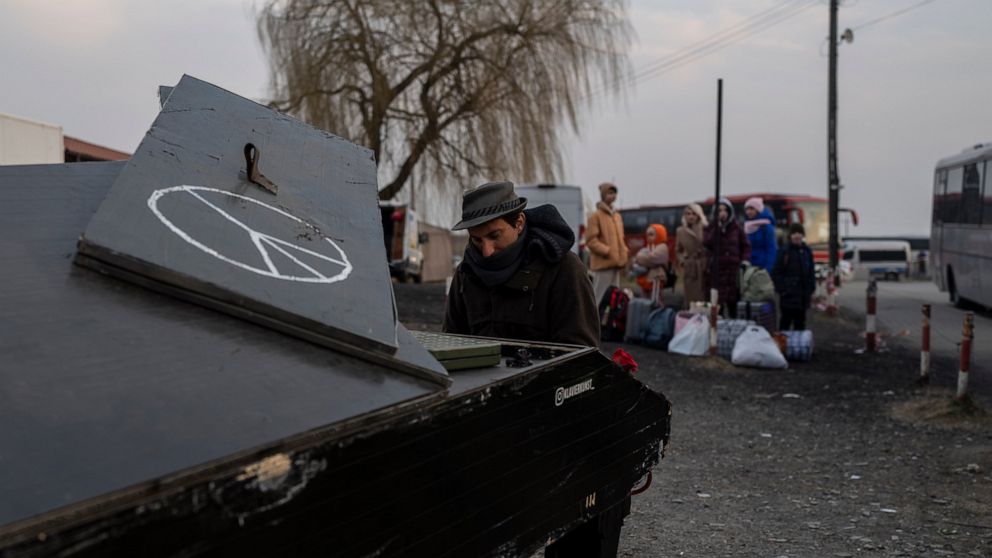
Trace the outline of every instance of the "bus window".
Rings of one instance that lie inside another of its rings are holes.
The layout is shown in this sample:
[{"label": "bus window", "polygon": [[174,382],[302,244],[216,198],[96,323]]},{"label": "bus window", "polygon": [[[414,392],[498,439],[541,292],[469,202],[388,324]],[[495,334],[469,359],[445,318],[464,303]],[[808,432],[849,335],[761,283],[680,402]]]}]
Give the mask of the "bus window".
[{"label": "bus window", "polygon": [[[669,235],[673,235],[680,221],[683,208],[679,207],[671,208],[652,209],[649,214],[649,224],[660,224],[664,226]],[[645,225],[645,230],[648,225]]]},{"label": "bus window", "polygon": [[962,166],[948,170],[945,194],[942,205],[943,223],[960,223],[963,176]]},{"label": "bus window", "polygon": [[944,199],[947,176],[946,170],[939,170],[935,173],[934,182],[933,213],[933,220],[935,223],[943,221],[943,203]]},{"label": "bus window", "polygon": [[982,172],[984,165],[980,162],[965,165],[963,169],[963,184],[962,197],[961,222],[967,224],[980,224],[982,216],[981,192],[982,184]]},{"label": "bus window", "polygon": [[992,172],[992,161],[986,161],[984,164],[984,174],[983,172],[984,182],[983,209],[983,224],[992,225],[992,179],[989,178],[989,173]]},{"label": "bus window", "polygon": [[829,243],[829,217],[827,204],[820,202],[799,202],[796,204],[802,211],[803,225],[805,230],[806,242],[810,245],[825,245]]},{"label": "bus window", "polygon": [[639,232],[643,233],[649,223],[647,210],[631,209],[626,209],[621,211],[622,220],[624,226],[625,234],[635,234]]},{"label": "bus window", "polygon": [[907,261],[907,253],[903,250],[859,250],[859,260],[864,263],[875,262],[894,262]]}]

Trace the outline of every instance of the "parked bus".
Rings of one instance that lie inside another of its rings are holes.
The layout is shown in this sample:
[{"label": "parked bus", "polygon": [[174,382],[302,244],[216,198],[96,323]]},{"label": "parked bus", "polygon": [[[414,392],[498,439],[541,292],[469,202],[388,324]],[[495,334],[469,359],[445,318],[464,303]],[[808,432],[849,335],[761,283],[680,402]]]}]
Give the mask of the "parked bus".
[{"label": "parked bus", "polygon": [[843,251],[843,261],[850,263],[850,273],[854,279],[867,279],[873,277],[883,277],[888,280],[898,280],[902,277],[909,277],[911,258],[911,247],[909,241],[899,240],[865,240],[853,241],[849,240],[844,242]]},{"label": "parked bus", "polygon": [[681,225],[682,214],[686,204],[663,206],[658,205],[650,206],[643,206],[635,208],[621,209],[620,213],[623,220],[625,239],[631,258],[646,244],[645,231],[650,224],[660,224],[666,227],[668,235],[667,242],[671,261],[675,261],[676,228]]},{"label": "parked bus", "polygon": [[930,246],[933,277],[939,289],[948,292],[951,301],[959,305],[966,300],[988,307],[992,306],[992,182],[986,177],[992,170],[992,141],[966,148],[959,154],[944,158],[937,162],[935,171],[931,236]]},{"label": "parked bus", "polygon": [[[903,236],[895,235],[873,236],[852,236],[844,235],[844,242],[849,243],[855,241],[904,241],[908,242],[911,250],[910,257],[910,274],[920,277],[930,277],[929,268],[930,236],[913,236],[909,235]],[[848,253],[845,250],[845,259]]]},{"label": "parked bus", "polygon": [[576,240],[571,250],[586,262],[584,238],[585,232],[586,216],[592,205],[578,186],[550,184],[537,184],[535,185],[519,185],[515,187],[515,191],[518,195],[527,199],[527,207],[532,208],[547,204],[555,206],[575,235]]},{"label": "parked bus", "polygon": [[[804,195],[760,193],[725,195],[734,206],[735,214],[739,220],[744,221],[744,202],[751,197],[760,197],[776,218],[776,232],[780,245],[784,242],[787,235],[789,223],[803,223],[806,233],[806,241],[813,251],[815,262],[826,264],[829,260],[829,221],[828,204],[827,199]],[[674,254],[676,228],[681,224],[682,213],[687,203],[677,205],[656,205],[625,209],[621,209],[628,248],[634,253],[644,245],[645,241],[644,235],[646,227],[652,223],[662,224],[668,229],[670,254]],[[848,214],[852,224],[858,225],[858,215],[854,210],[843,208],[839,211]],[[700,202],[708,216],[712,214],[713,197]]]}]

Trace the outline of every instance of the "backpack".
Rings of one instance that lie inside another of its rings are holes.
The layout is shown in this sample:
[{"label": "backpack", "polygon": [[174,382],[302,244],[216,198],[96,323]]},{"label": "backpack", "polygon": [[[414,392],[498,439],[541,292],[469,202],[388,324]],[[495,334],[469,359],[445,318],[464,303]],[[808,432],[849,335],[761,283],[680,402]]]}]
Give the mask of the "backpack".
[{"label": "backpack", "polygon": [[676,316],[676,310],[670,306],[652,311],[647,320],[643,337],[643,344],[649,347],[663,350],[667,350],[669,343],[674,336]]},{"label": "backpack", "polygon": [[751,302],[762,302],[775,299],[775,289],[774,284],[768,272],[764,268],[756,266],[747,266],[742,274],[741,281],[741,300]]},{"label": "backpack", "polygon": [[626,327],[627,309],[629,298],[622,290],[615,286],[610,286],[604,294],[599,306],[601,333],[601,340],[619,342],[623,340]]}]

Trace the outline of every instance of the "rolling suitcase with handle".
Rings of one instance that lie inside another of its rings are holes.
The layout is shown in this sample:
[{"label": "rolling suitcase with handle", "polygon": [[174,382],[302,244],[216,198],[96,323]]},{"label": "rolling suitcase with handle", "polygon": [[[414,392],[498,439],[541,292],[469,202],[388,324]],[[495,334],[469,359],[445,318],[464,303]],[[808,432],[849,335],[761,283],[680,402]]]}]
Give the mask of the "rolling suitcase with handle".
[{"label": "rolling suitcase with handle", "polygon": [[625,331],[623,342],[642,343],[648,318],[651,313],[658,306],[653,301],[645,298],[635,298],[630,300],[627,307]]}]

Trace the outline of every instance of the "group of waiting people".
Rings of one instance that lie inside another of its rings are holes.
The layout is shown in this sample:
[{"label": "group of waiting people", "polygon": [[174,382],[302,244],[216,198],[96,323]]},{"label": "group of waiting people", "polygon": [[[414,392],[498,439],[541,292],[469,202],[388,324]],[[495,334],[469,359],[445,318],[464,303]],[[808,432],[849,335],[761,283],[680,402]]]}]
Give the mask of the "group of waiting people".
[{"label": "group of waiting people", "polygon": [[[600,318],[597,305],[610,285],[619,285],[621,272],[627,267],[629,256],[619,213],[614,208],[618,187],[607,182],[599,186],[601,199],[587,223],[586,239],[593,282],[589,281],[586,268],[570,249],[576,240],[573,231],[552,205],[526,209],[527,200],[517,196],[511,182],[487,183],[463,194],[462,219],[452,229],[469,231],[469,243],[448,291],[443,328],[446,332],[503,338],[597,346],[599,342]],[[815,285],[812,253],[806,245],[802,225],[792,224],[787,245],[779,251],[775,241],[774,218],[757,197],[745,203],[748,218],[742,226],[734,217],[734,208],[728,200],[720,199],[714,224],[709,222],[699,204],[689,204],[676,234],[677,272],[682,278],[687,302],[707,300],[710,287],[719,290],[719,303],[734,317],[739,296],[739,269],[743,261],[771,269],[782,311],[781,329],[805,329],[805,317]],[[668,265],[667,230],[661,224],[652,224],[646,232],[648,244],[634,256],[633,263],[642,267],[647,296],[661,297]],[[717,274],[711,271],[715,259],[719,261]]]},{"label": "group of waiting people", "polygon": [[[666,282],[672,271],[681,277],[686,305],[696,301],[708,301],[710,289],[717,289],[719,304],[728,317],[735,317],[740,294],[740,271],[742,265],[752,265],[769,271],[780,298],[780,329],[806,329],[806,315],[815,287],[815,274],[812,253],[804,241],[805,231],[800,223],[790,225],[788,242],[779,250],[775,229],[775,217],[758,196],[744,202],[745,218],[742,224],[736,219],[733,206],[725,197],[719,200],[714,222],[709,222],[700,204],[690,204],[683,210],[682,221],[676,232],[676,269],[672,270],[668,245],[668,231],[663,224],[651,223],[645,231],[645,245],[631,258],[630,268],[645,296],[663,305]],[[618,190],[614,184],[600,184],[601,200],[587,224],[586,246],[590,252],[590,267],[594,276],[594,294],[599,301],[609,285],[618,285],[620,272],[627,266],[629,256],[623,237],[623,222],[612,206]]]}]

